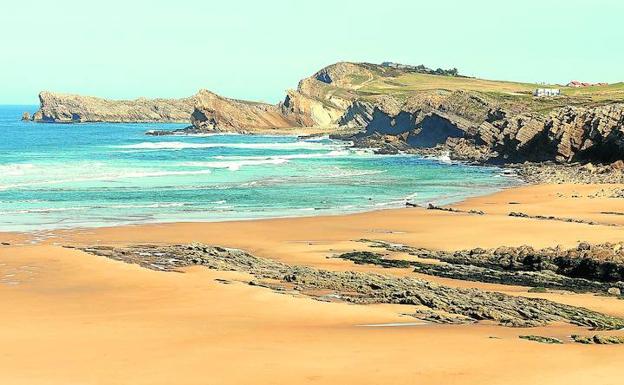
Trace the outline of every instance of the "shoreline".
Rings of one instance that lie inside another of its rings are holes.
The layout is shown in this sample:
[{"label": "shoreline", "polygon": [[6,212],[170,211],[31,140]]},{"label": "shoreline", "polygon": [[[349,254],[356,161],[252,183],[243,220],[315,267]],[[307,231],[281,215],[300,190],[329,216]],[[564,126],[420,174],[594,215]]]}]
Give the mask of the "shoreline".
[{"label": "shoreline", "polygon": [[[101,384],[131,383],[141,385],[177,383],[202,384],[208,374],[227,385],[246,383],[251,372],[256,384],[297,383],[377,385],[410,378],[423,383],[442,383],[461,374],[463,385],[495,384],[518,385],[527,383],[526,367],[536,371],[535,383],[547,385],[580,385],[597,376],[616,379],[603,384],[616,385],[620,370],[619,353],[623,346],[582,345],[571,340],[571,335],[595,335],[624,336],[624,331],[598,331],[559,322],[528,328],[505,327],[489,321],[458,325],[430,323],[408,327],[364,327],[360,326],[413,323],[416,319],[408,315],[424,311],[421,306],[398,304],[355,304],[317,299],[289,290],[273,290],[269,284],[249,284],[254,278],[246,271],[224,271],[201,266],[184,267],[177,272],[165,272],[63,246],[83,247],[100,246],[125,247],[139,244],[168,245],[204,244],[239,249],[266,260],[299,269],[315,269],[341,274],[377,274],[395,279],[413,278],[458,290],[475,290],[528,299],[544,299],[563,306],[580,307],[614,317],[624,317],[624,300],[611,296],[553,290],[530,291],[531,287],[461,280],[417,273],[410,268],[389,268],[352,262],[335,256],[352,251],[380,251],[361,239],[447,251],[506,246],[577,247],[581,241],[596,244],[624,240],[624,216],[600,213],[604,211],[624,212],[624,199],[607,197],[599,191],[623,189],[624,185],[526,185],[468,199],[450,206],[458,212],[412,208],[390,209],[357,214],[225,222],[155,224],[53,231],[35,244],[29,244],[29,233],[0,233],[0,242],[12,238],[9,245],[0,246],[0,309],[3,313],[1,339],[8,342],[0,350],[6,364],[0,376],[2,382],[45,385],[71,382],[93,384],[92,378],[108,378]],[[557,217],[564,216],[613,224],[608,226],[508,216],[510,211]],[[560,339],[564,344],[549,345],[519,338],[528,334]],[[403,251],[387,252],[390,259],[422,260]],[[405,357],[418,356],[417,362],[405,366]],[[62,357],[55,353],[61,344],[66,352]],[[468,214],[467,210],[483,210],[484,215]]]},{"label": "shoreline", "polygon": [[[316,215],[311,214],[241,218],[189,221],[181,220],[129,223],[110,224],[91,226],[62,227],[56,228],[27,231],[0,230],[0,242],[2,239],[2,235],[7,234],[26,236],[30,236],[42,233],[47,233],[81,231],[87,231],[101,229],[129,228],[134,227],[166,225],[185,224],[183,225],[202,224],[235,223],[240,222],[282,220],[287,219],[324,218],[339,217],[379,212],[408,209],[430,209],[427,205],[432,205],[437,200],[433,200],[426,203],[412,203],[409,199],[405,199],[403,204],[390,202],[384,203],[380,203],[378,209],[371,205],[370,209],[364,208],[355,211],[337,212],[331,212],[339,209],[319,209],[311,208],[295,209],[302,211],[316,211],[323,212]],[[468,200],[480,197],[485,197],[508,190],[532,185],[524,181],[517,175],[503,175],[502,177],[516,178],[515,182],[506,186],[498,188],[492,188],[490,192],[466,196],[461,198],[454,199],[446,203],[440,205],[434,204],[435,209],[442,207],[452,207],[460,204]],[[475,165],[478,167],[486,167],[488,166]],[[498,166],[490,166],[498,168]]]},{"label": "shoreline", "polygon": [[[183,223],[213,223],[259,221],[276,219],[317,218],[355,215],[387,210],[397,210],[405,208],[425,208],[429,205],[448,207],[452,206],[477,197],[491,195],[503,191],[533,184],[518,172],[517,168],[491,164],[476,164],[458,160],[452,160],[452,165],[471,167],[495,169],[501,173],[497,177],[509,179],[504,186],[490,187],[487,192],[475,192],[462,197],[446,198],[441,194],[439,198],[428,200],[424,202],[414,203],[412,198],[405,197],[386,202],[379,202],[373,206],[357,208],[352,211],[340,211],[342,208],[306,208],[288,209],[294,213],[282,216],[276,216],[237,218],[221,218],[213,220],[207,219],[201,219],[193,221],[187,221],[182,218],[168,221],[157,221],[149,222],[100,224],[91,226],[74,226],[25,231],[15,230],[0,230],[0,242],[2,234],[28,234],[47,233],[59,231],[83,230],[122,227],[142,226]],[[447,163],[433,156],[413,154],[403,154],[407,156],[415,156],[420,159]],[[301,215],[294,214],[298,210],[306,213]],[[313,212],[320,212],[317,214],[307,214],[308,211]],[[400,199],[404,203],[397,203]]]},{"label": "shoreline", "polygon": [[[487,216],[502,217],[508,220],[529,220],[534,223],[550,225],[559,221],[559,217],[549,218],[545,215],[542,221],[537,218],[508,215],[522,210],[522,205],[505,197],[516,197],[524,195],[526,191],[543,190],[550,192],[561,190],[569,191],[584,190],[594,190],[598,193],[602,191],[623,189],[624,185],[614,184],[526,184],[510,186],[488,194],[471,196],[447,205],[428,207],[424,206],[412,207],[405,206],[384,208],[347,213],[258,218],[206,221],[179,221],[127,224],[92,227],[79,227],[26,231],[0,231],[0,242],[8,242],[9,238],[21,239],[23,243],[32,241],[41,234],[46,234],[36,243],[49,244],[49,240],[59,239],[69,235],[85,233],[96,234],[106,234],[118,232],[140,232],[144,229],[205,227],[209,228],[223,226],[230,228],[263,226],[264,225],[296,223],[319,223],[330,221],[334,223],[349,222],[388,217],[392,217],[391,222],[397,218],[404,219],[413,216],[420,218],[455,216],[459,218],[489,219]],[[603,223],[608,227],[624,226],[624,216],[607,215],[612,212],[605,211],[602,215],[608,216],[610,220]],[[579,216],[579,223],[570,223],[584,225],[582,218],[595,219],[597,216],[585,212],[581,215],[570,213],[570,217]],[[567,196],[563,196],[563,200],[576,200],[576,193],[572,192]],[[562,208],[545,213],[562,215]],[[507,209],[501,204],[501,200],[511,200]],[[483,215],[475,214],[481,209],[485,209]],[[537,213],[530,212],[534,216],[544,216]],[[400,234],[400,231],[387,234]],[[493,207],[496,211],[492,212]]]}]

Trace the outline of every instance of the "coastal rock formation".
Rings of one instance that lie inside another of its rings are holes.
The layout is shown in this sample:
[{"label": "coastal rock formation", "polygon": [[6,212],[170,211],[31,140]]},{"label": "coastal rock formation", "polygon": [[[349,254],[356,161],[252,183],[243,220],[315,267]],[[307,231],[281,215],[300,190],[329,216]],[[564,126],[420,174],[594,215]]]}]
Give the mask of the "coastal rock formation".
[{"label": "coastal rock formation", "polygon": [[524,114],[514,115],[500,109],[490,111],[486,119],[481,125],[475,138],[503,156],[508,160],[520,161],[529,160],[537,161],[552,160],[563,163],[580,161],[611,162],[624,159],[624,104],[618,103],[605,106],[591,107],[566,107],[554,110],[546,117]]},{"label": "coastal rock formation", "polygon": [[274,105],[234,100],[221,97],[208,91],[201,91],[199,102],[193,113],[193,129],[200,130],[239,131],[260,128],[317,127],[335,127],[346,109],[357,95],[347,92],[336,92],[345,90],[348,85],[347,77],[352,76],[360,71],[360,66],[352,63],[337,63],[322,70],[310,77],[300,81],[297,90],[289,90],[285,98],[281,103]]},{"label": "coastal rock formation", "polygon": [[98,98],[55,94],[46,92],[40,93],[41,106],[33,120],[47,122],[120,121],[129,122],[191,121],[190,131],[252,132],[256,129],[284,128],[310,126],[329,128],[345,127],[360,130],[357,134],[348,138],[360,146],[366,145],[378,148],[382,153],[433,149],[454,159],[481,162],[512,163],[528,161],[542,162],[549,160],[560,163],[581,162],[608,163],[624,159],[624,102],[612,102],[624,99],[620,96],[598,102],[570,97],[533,99],[525,84],[485,81],[454,75],[450,72],[425,71],[411,66],[340,62],[326,67],[299,82],[297,89],[288,91],[283,101],[275,105],[224,98],[204,89],[192,98],[176,100],[159,100],[110,101]]},{"label": "coastal rock formation", "polygon": [[478,290],[448,287],[419,279],[353,272],[334,272],[303,266],[294,266],[268,259],[256,257],[240,250],[198,244],[165,246],[145,245],[122,248],[99,246],[81,248],[86,252],[126,262],[139,264],[144,267],[155,270],[174,271],[186,266],[199,265],[222,271],[236,271],[250,274],[253,278],[247,284],[265,287],[281,292],[291,292],[324,301],[336,300],[345,302],[365,304],[384,303],[421,306],[429,309],[421,313],[414,313],[415,318],[421,316],[429,321],[445,323],[460,323],[490,320],[505,326],[516,327],[539,326],[554,322],[565,322],[597,329],[619,329],[624,327],[624,320],[589,310],[540,299],[528,298]]},{"label": "coastal rock formation", "polygon": [[393,258],[386,258],[382,253],[360,252],[352,252],[339,255],[336,257],[349,260],[357,264],[371,264],[386,267],[411,267],[419,273],[463,280],[568,290],[573,291],[586,291],[612,295],[618,290],[624,289],[624,243],[609,243],[593,245],[583,242],[573,249],[552,248],[536,249],[530,246],[510,247],[503,246],[493,249],[478,248],[451,252],[432,250],[388,243],[381,241],[361,240],[376,248],[380,248],[392,252],[406,253],[422,259],[438,260],[445,263],[441,264],[424,263],[417,261]]},{"label": "coastal rock formation", "polygon": [[43,91],[39,94],[40,104],[40,109],[33,115],[32,119],[37,122],[54,123],[107,122],[175,122],[188,123],[197,101],[197,96],[181,99],[149,99],[141,98],[133,100],[109,100],[95,97],[55,93]]},{"label": "coastal rock formation", "polygon": [[258,103],[225,98],[206,90],[201,90],[196,97],[197,100],[196,105],[191,115],[191,122],[194,129],[202,131],[213,131],[244,132],[249,129],[258,128],[286,128],[299,125],[295,121],[290,119],[281,112],[279,106],[263,103]]}]

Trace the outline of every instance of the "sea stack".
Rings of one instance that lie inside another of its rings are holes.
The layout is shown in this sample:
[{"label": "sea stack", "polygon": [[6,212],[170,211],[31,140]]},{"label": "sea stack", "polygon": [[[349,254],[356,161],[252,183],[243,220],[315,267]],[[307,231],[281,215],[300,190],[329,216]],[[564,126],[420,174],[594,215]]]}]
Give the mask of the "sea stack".
[{"label": "sea stack", "polygon": [[21,120],[24,121],[29,121],[31,120],[31,116],[29,112],[23,112]]}]

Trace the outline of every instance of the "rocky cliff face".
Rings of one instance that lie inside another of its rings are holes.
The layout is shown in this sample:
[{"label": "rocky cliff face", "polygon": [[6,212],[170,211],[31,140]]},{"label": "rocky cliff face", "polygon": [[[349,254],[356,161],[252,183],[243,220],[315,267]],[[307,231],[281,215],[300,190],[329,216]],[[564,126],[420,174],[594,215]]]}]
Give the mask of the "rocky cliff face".
[{"label": "rocky cliff face", "polygon": [[[343,62],[331,65],[300,81],[296,90],[290,90],[282,102],[275,105],[224,98],[208,91],[201,91],[191,98],[175,100],[159,99],[155,100],[111,101],[97,98],[55,94],[46,92],[40,93],[41,108],[32,118],[37,121],[59,122],[111,121],[116,122],[191,122],[194,131],[221,131],[252,132],[256,129],[300,127],[305,126],[358,128],[363,132],[350,139],[371,145],[378,139],[385,152],[393,149],[442,147],[463,161],[476,153],[478,161],[518,162],[551,160],[563,163],[580,161],[607,162],[624,159],[624,103],[590,104],[583,107],[566,106],[562,101],[536,101],[519,93],[497,90],[465,88],[466,80],[460,79],[460,86],[438,87],[438,81],[448,85],[453,77],[409,78],[405,70],[372,64]],[[416,87],[414,81],[428,81],[427,87]],[[545,115],[542,110],[551,111]]]},{"label": "rocky cliff face", "polygon": [[591,107],[566,107],[555,110],[545,117],[533,115],[511,115],[502,110],[491,110],[485,121],[481,124],[475,137],[480,142],[488,146],[506,160],[515,161],[530,160],[534,161],[553,160],[563,163],[572,162],[612,162],[624,158],[624,104],[620,103],[605,106]]},{"label": "rocky cliff face", "polygon": [[[402,138],[411,146],[424,148],[442,145],[452,153],[459,148],[465,150],[470,143],[479,155],[477,161],[489,160],[498,162],[553,161],[562,163],[579,162],[590,162],[609,163],[624,158],[624,102],[594,107],[566,107],[555,109],[545,116],[529,112],[511,111],[480,95],[463,91],[456,91],[451,93],[420,94],[402,101],[386,96],[366,101],[357,100],[350,105],[337,123],[341,125],[366,128],[361,137],[375,134],[392,135]],[[458,147],[455,138],[464,138],[462,146]],[[465,161],[465,151],[454,155]],[[484,149],[488,149],[490,155],[484,159]]]},{"label": "rocky cliff face", "polygon": [[194,129],[205,131],[245,132],[250,129],[259,128],[286,128],[301,125],[293,117],[283,114],[279,106],[262,103],[257,103],[224,98],[206,90],[198,92],[196,105],[191,115],[191,122]]},{"label": "rocky cliff face", "polygon": [[325,68],[300,82],[297,89],[288,91],[284,101],[276,105],[238,101],[221,97],[207,91],[200,92],[200,100],[193,113],[193,129],[202,130],[248,131],[255,129],[301,127],[336,127],[344,112],[356,99],[356,95],[350,91],[351,85],[348,80],[355,76],[368,78],[370,71],[357,64],[349,63],[338,63]]},{"label": "rocky cliff face", "polygon": [[39,93],[40,108],[33,116],[33,120],[38,122],[63,123],[92,122],[189,122],[196,103],[197,97],[193,97],[181,99],[147,99],[141,98],[134,100],[109,100],[95,97],[45,92]]}]

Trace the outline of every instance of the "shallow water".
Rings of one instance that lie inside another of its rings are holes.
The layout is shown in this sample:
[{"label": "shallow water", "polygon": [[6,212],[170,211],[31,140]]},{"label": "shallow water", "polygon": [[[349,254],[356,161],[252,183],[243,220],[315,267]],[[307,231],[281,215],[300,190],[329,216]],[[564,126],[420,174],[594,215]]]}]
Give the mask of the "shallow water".
[{"label": "shallow water", "polygon": [[370,151],[348,149],[348,143],[323,138],[299,141],[297,137],[222,135],[154,137],[143,135],[147,130],[181,128],[181,124],[40,124],[19,121],[22,111],[34,112],[35,106],[0,106],[0,231],[24,231],[139,223],[183,221],[209,221],[345,213],[404,206],[405,202],[442,204],[492,192],[518,182],[503,175],[500,169],[452,164],[448,162],[404,155],[390,156],[373,155]]}]

